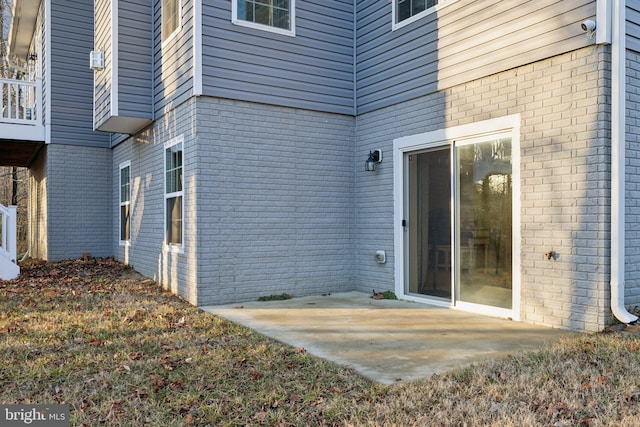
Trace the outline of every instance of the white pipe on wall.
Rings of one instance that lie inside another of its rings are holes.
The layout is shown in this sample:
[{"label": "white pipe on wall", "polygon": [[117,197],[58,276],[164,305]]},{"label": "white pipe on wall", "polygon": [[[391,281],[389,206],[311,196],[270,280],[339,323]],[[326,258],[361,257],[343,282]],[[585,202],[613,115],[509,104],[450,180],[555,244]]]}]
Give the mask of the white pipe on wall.
[{"label": "white pipe on wall", "polygon": [[624,304],[625,256],[625,183],[626,99],[626,0],[613,0],[612,27],[612,107],[611,116],[612,154],[611,177],[611,308],[614,315],[619,321],[626,324],[636,322],[638,318],[627,311]]}]

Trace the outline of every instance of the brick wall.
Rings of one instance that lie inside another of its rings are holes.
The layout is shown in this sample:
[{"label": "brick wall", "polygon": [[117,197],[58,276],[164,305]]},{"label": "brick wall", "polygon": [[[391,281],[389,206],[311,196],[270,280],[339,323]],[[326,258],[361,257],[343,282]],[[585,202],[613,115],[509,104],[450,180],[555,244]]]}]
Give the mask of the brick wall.
[{"label": "brick wall", "polygon": [[[372,288],[393,289],[393,179],[392,144],[394,138],[520,113],[521,117],[521,216],[522,250],[521,256],[522,305],[521,316],[524,321],[551,326],[592,331],[601,329],[609,322],[609,262],[610,182],[609,115],[609,55],[606,47],[589,47],[494,75],[425,97],[359,116],[356,133],[356,157],[364,162],[369,149],[382,148],[385,160],[376,174],[356,171],[356,287],[368,293]],[[385,249],[389,256],[387,264],[378,266],[373,259],[374,249]],[[556,261],[547,261],[542,254],[552,248],[560,255]]]},{"label": "brick wall", "polygon": [[[118,245],[118,227],[116,222],[113,235],[118,259],[127,261],[142,273],[158,280],[193,303],[203,305],[255,299],[260,296],[286,292],[296,295],[351,290],[353,280],[353,117],[205,97],[192,99],[161,118],[152,128],[116,147],[114,151],[113,173],[115,202],[112,211],[117,219],[118,164],[131,160],[132,192],[132,238],[130,247]],[[162,251],[163,227],[163,143],[178,135],[184,135],[185,244],[183,254],[169,254]]]},{"label": "brick wall", "polygon": [[353,278],[352,234],[353,230],[353,117],[210,98],[198,98],[198,151],[199,155],[198,230],[202,237],[198,248],[201,279],[200,294],[202,303],[236,301],[285,292],[298,296],[312,294],[351,290]]},{"label": "brick wall", "polygon": [[[112,173],[114,233],[117,256],[196,304],[226,303],[284,292],[300,295],[356,289],[364,291],[394,289],[393,216],[393,138],[520,113],[521,193],[519,197],[521,219],[521,316],[524,321],[556,327],[595,331],[609,323],[610,156],[609,103],[609,55],[607,46],[593,46],[488,77],[361,116],[355,120],[350,117],[205,97],[194,98],[168,113],[150,129],[115,147]],[[186,229],[184,254],[168,254],[161,249],[164,231],[163,188],[163,143],[179,134],[185,137],[185,177]],[[132,245],[118,247],[117,198],[118,164],[131,160],[133,202]],[[382,148],[384,160],[374,175],[363,170],[369,149]],[[639,300],[633,267],[628,273],[627,295],[630,301]],[[629,254],[635,253],[638,239],[629,224]],[[385,249],[389,258],[386,264],[375,263],[374,252]],[[630,167],[627,191],[633,201],[635,174]],[[543,253],[551,249],[560,255],[554,262],[545,259]],[[635,204],[627,205],[631,225]],[[630,146],[630,166],[635,159]]]},{"label": "brick wall", "polygon": [[[114,148],[112,176],[113,183],[112,187],[113,201],[110,209],[114,223],[112,238],[116,258],[133,266],[136,270],[160,283],[167,289],[180,295],[193,304],[197,304],[197,269],[197,233],[193,227],[196,187],[195,166],[197,158],[194,138],[195,110],[195,97],[165,114],[151,127],[128,139]],[[164,143],[180,136],[184,137],[183,150],[183,201],[185,205],[185,234],[183,238],[184,253],[173,253],[162,248],[165,230],[164,219]],[[119,245],[119,165],[126,161],[131,161],[131,236],[130,245]]]},{"label": "brick wall", "polygon": [[625,289],[625,303],[627,307],[640,306],[640,257],[640,215],[640,55],[636,52],[627,50],[627,68],[628,72],[627,85],[627,118],[626,128],[627,132],[626,151],[626,170],[627,174],[626,185],[626,257],[630,262],[626,262]]},{"label": "brick wall", "polygon": [[30,253],[32,257],[46,259],[50,261],[82,257],[85,252],[98,257],[112,256],[113,252],[111,241],[112,218],[108,211],[111,204],[111,149],[59,144],[49,144],[43,149],[30,169]]}]

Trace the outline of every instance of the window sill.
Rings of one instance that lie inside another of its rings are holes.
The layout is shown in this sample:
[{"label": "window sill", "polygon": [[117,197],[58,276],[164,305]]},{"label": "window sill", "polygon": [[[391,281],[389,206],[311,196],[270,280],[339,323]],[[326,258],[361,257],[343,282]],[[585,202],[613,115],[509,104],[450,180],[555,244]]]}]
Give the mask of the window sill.
[{"label": "window sill", "polygon": [[292,37],[296,37],[295,31],[295,27],[289,30],[251,22],[237,19],[233,19],[232,22],[235,25],[251,28],[255,29],[274,33]]},{"label": "window sill", "polygon": [[184,254],[184,245],[171,245],[164,243],[163,244],[163,252],[169,253]]}]

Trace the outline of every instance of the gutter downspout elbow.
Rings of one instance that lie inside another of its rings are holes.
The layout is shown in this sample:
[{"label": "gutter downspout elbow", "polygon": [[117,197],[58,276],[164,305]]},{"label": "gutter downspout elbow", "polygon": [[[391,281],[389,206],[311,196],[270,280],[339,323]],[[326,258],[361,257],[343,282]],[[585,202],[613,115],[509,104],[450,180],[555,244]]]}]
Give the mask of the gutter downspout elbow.
[{"label": "gutter downspout elbow", "polygon": [[639,319],[627,311],[624,302],[625,261],[625,184],[626,98],[626,0],[613,0],[612,27],[612,74],[611,143],[611,253],[611,309],[615,317],[624,324],[634,323]]}]

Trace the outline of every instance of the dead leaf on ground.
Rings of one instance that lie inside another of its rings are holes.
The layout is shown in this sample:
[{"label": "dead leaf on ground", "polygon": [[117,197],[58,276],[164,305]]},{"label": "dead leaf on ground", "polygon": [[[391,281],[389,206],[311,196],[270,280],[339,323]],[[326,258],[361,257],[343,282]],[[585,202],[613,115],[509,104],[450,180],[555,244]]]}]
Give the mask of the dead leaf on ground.
[{"label": "dead leaf on ground", "polygon": [[256,412],[253,417],[256,421],[261,422],[263,422],[267,416],[268,415],[267,412],[263,411],[258,411],[260,412]]},{"label": "dead leaf on ground", "polygon": [[263,377],[263,373],[259,371],[254,368],[251,368],[250,372],[254,380],[258,380],[262,378]]},{"label": "dead leaf on ground", "polygon": [[132,360],[137,360],[141,359],[144,355],[145,353],[142,351],[138,351],[129,354],[129,358]]},{"label": "dead leaf on ground", "polygon": [[21,306],[26,307],[32,307],[36,306],[36,302],[34,298],[30,297],[28,297],[22,300]]}]

